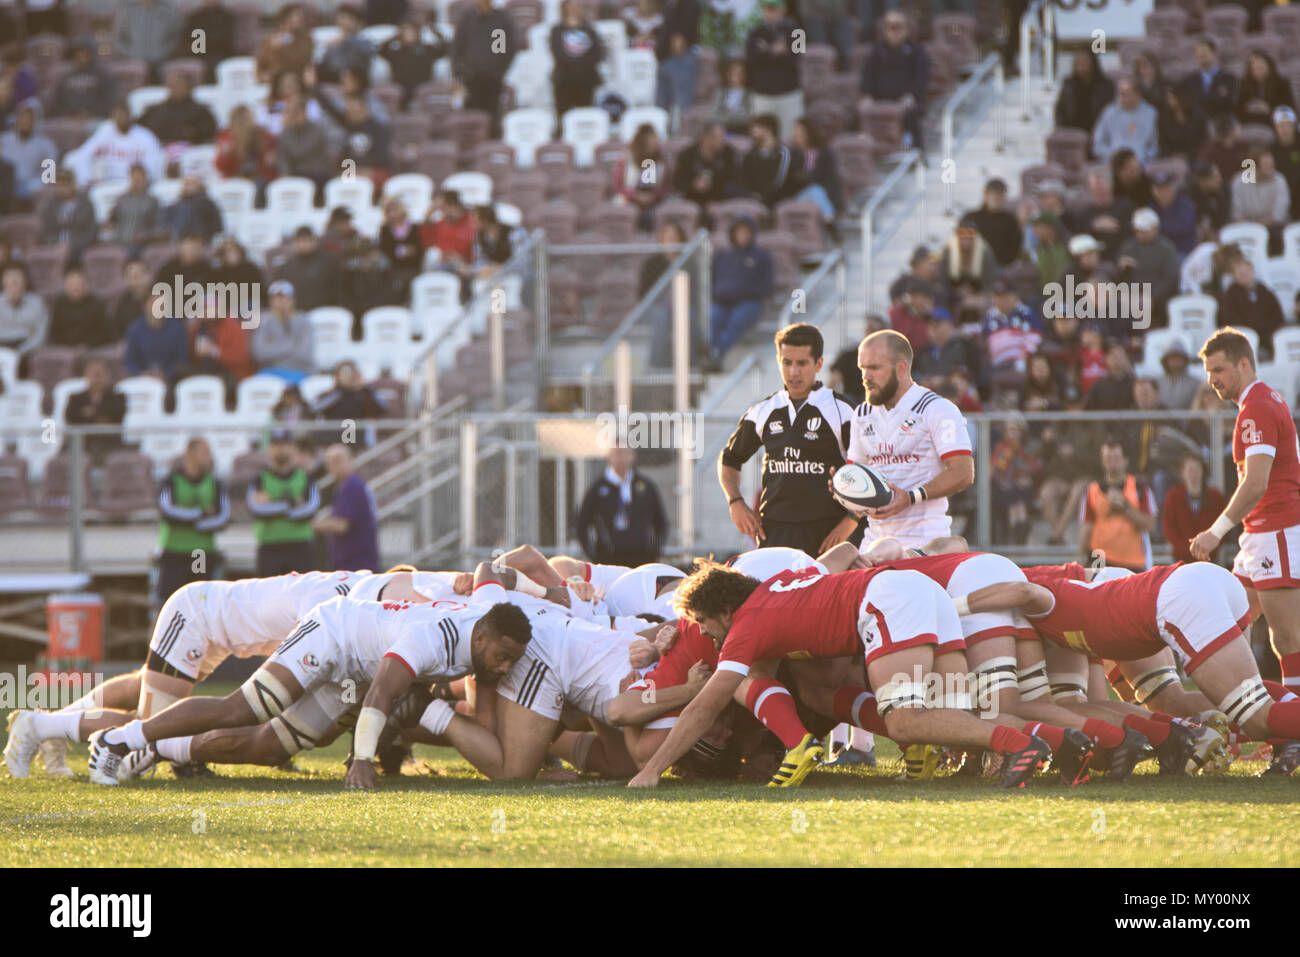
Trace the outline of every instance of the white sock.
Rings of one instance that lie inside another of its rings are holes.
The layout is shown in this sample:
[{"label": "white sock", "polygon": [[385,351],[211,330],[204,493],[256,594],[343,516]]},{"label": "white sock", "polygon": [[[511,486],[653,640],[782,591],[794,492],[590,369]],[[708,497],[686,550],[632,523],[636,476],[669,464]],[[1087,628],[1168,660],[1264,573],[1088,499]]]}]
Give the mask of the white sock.
[{"label": "white sock", "polygon": [[181,764],[189,763],[191,759],[191,747],[194,735],[164,739],[154,743],[159,756],[169,761]]},{"label": "white sock", "polygon": [[32,716],[34,730],[42,741],[52,739],[64,738],[74,742],[79,740],[79,728],[82,716],[81,712],[69,712],[62,711],[53,713],[39,712],[34,712]]},{"label": "white sock", "polygon": [[850,741],[851,726],[845,723],[836,726],[831,733],[831,740],[833,744],[843,744],[848,745]]},{"label": "white sock", "polygon": [[142,728],[143,722],[136,718],[123,726],[109,730],[104,737],[105,742],[111,744],[124,744],[131,750],[143,749],[148,743]]},{"label": "white sock", "polygon": [[850,747],[863,753],[870,751],[874,748],[874,738],[871,733],[855,726],[851,726],[851,733],[849,741]]},{"label": "white sock", "polygon": [[76,713],[91,711],[99,711],[103,709],[102,691],[98,687],[55,712],[59,714]]}]

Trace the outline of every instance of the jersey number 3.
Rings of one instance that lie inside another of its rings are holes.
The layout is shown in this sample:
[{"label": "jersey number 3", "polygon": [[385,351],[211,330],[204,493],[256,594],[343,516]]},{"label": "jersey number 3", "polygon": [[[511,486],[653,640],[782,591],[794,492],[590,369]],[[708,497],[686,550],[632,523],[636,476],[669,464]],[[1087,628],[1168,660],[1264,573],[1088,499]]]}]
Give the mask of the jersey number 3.
[{"label": "jersey number 3", "polygon": [[769,586],[769,590],[773,592],[784,592],[807,587],[827,576],[819,575],[814,575],[804,578],[797,579],[789,582],[774,582]]}]

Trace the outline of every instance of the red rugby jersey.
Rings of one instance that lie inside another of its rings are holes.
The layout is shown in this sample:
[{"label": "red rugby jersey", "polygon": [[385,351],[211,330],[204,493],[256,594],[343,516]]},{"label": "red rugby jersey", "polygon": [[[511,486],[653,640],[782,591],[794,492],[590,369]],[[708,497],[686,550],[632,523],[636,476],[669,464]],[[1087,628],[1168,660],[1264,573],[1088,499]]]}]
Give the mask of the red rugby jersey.
[{"label": "red rugby jersey", "polygon": [[1237,469],[1239,482],[1244,476],[1247,456],[1251,454],[1269,454],[1274,457],[1264,496],[1243,521],[1246,532],[1269,532],[1300,524],[1300,445],[1288,405],[1281,395],[1263,382],[1257,381],[1248,386],[1241,398],[1232,441],[1232,456]]},{"label": "red rugby jersey", "polygon": [[[1148,571],[1102,582],[1082,581],[1082,568],[1075,563],[1072,570],[1069,566],[1040,566],[1023,569],[1029,581],[1051,590],[1055,600],[1052,610],[1043,616],[1025,616],[1042,637],[1091,657],[1122,661],[1149,656],[1165,647],[1157,626],[1157,600],[1160,587],[1179,565],[1159,566]],[[1073,577],[1076,569],[1081,577]]]}]

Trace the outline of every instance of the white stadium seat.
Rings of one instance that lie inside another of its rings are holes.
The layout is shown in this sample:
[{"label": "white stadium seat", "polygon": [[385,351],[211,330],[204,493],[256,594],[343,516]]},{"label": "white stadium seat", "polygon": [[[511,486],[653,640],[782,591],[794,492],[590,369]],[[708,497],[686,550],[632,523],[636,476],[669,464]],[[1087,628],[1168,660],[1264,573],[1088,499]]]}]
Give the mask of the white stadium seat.
[{"label": "white stadium seat", "polygon": [[432,341],[443,330],[459,319],[463,312],[459,297],[461,285],[459,277],[448,272],[426,272],[415,277],[411,284],[411,309],[413,316],[414,331],[420,335],[426,343]]},{"label": "white stadium seat", "polygon": [[217,85],[226,91],[242,91],[257,86],[257,77],[255,59],[249,56],[229,57],[219,62],[216,67],[216,75]]},{"label": "white stadium seat", "polygon": [[406,173],[393,176],[386,181],[383,191],[383,198],[396,197],[401,200],[409,218],[415,222],[421,222],[426,218],[431,207],[434,188],[432,180],[422,173]]},{"label": "white stadium seat", "polygon": [[244,217],[253,210],[256,193],[256,185],[247,179],[237,178],[218,180],[208,185],[208,195],[221,211],[225,232],[237,234]]},{"label": "white stadium seat", "polygon": [[341,206],[347,208],[356,218],[364,210],[373,208],[373,183],[369,178],[352,175],[347,178],[341,176],[333,178],[326,183],[324,188],[325,208],[330,211]]},{"label": "white stadium seat", "polygon": [[1289,324],[1294,321],[1294,302],[1300,278],[1297,273],[1300,268],[1300,262],[1294,262],[1284,257],[1268,259],[1258,271],[1258,279],[1270,288],[1279,300],[1283,314]]},{"label": "white stadium seat", "polygon": [[1300,222],[1294,222],[1284,227],[1282,235],[1283,241],[1283,250],[1282,257],[1293,264],[1293,268],[1300,269]]},{"label": "white stadium seat", "polygon": [[622,96],[633,107],[654,105],[658,64],[652,51],[638,48],[625,51],[620,57],[619,70],[616,86]]},{"label": "white stadium seat", "polygon": [[181,177],[196,177],[208,184],[220,178],[215,166],[216,146],[207,144],[192,145],[182,154],[179,163]]},{"label": "white stadium seat", "polygon": [[554,117],[551,111],[535,108],[513,110],[505,115],[502,122],[504,142],[515,150],[516,164],[519,169],[531,169],[534,165],[536,148],[551,141],[554,124]]},{"label": "white stadium seat", "polygon": [[1274,358],[1276,363],[1285,363],[1300,369],[1300,326],[1292,326],[1279,329],[1274,335],[1273,340]]},{"label": "white stadium seat", "polygon": [[247,432],[236,429],[212,429],[203,434],[208,443],[212,452],[214,473],[223,480],[230,476],[235,461],[239,456],[248,452],[252,445],[252,436]]},{"label": "white stadium seat", "polygon": [[494,209],[498,222],[512,229],[522,226],[523,219],[521,210],[516,206],[503,202],[499,202],[494,205]]},{"label": "white stadium seat", "polygon": [[199,427],[224,420],[227,416],[225,409],[225,383],[220,377],[208,375],[200,375],[186,378],[177,383],[174,390],[175,398],[175,416],[181,420]]},{"label": "white stadium seat", "polygon": [[552,60],[549,54],[528,50],[517,55],[508,70],[505,79],[505,84],[513,90],[516,108],[538,108],[549,109],[553,108],[553,93],[550,78],[552,67]]},{"label": "white stadium seat", "polygon": [[97,222],[106,223],[113,207],[119,198],[127,191],[130,183],[126,180],[111,180],[97,183],[91,186],[88,191],[88,197],[94,210]]},{"label": "white stadium seat", "polygon": [[270,420],[271,411],[280,398],[286,385],[285,380],[273,375],[257,374],[243,380],[237,385],[235,417],[242,422],[254,425],[263,424]]},{"label": "white stadium seat", "polygon": [[351,312],[340,307],[320,307],[308,313],[314,329],[313,355],[316,367],[321,370],[330,369],[338,362],[346,358],[354,358],[358,351],[351,339],[351,333],[353,318]]},{"label": "white stadium seat", "polygon": [[442,189],[457,192],[464,206],[469,207],[492,204],[492,180],[487,174],[471,171],[455,173],[442,182]]},{"label": "white stadium seat", "polygon": [[368,379],[378,378],[386,368],[397,378],[403,378],[409,374],[415,352],[412,339],[413,320],[411,311],[403,307],[387,306],[370,309],[362,317],[363,332],[360,365],[363,376]]},{"label": "white stadium seat", "polygon": [[305,377],[299,384],[299,391],[308,406],[314,403],[331,390],[334,386],[334,379],[332,375],[324,373],[318,373]]},{"label": "white stadium seat", "polygon": [[302,225],[312,225],[315,219],[313,202],[315,194],[315,184],[310,180],[303,177],[280,177],[270,182],[266,189],[266,211],[275,217],[281,236],[288,235]]},{"label": "white stadium seat", "polygon": [[1139,372],[1142,376],[1159,377],[1162,373],[1161,358],[1171,342],[1176,341],[1180,342],[1190,357],[1195,352],[1187,335],[1177,330],[1167,329],[1153,329],[1146,332],[1143,342],[1143,358]]},{"label": "white stadium seat", "polygon": [[164,207],[174,204],[180,196],[183,180],[179,178],[166,178],[151,182],[148,192]]},{"label": "white stadium seat", "polygon": [[610,120],[608,112],[597,107],[575,108],[565,113],[562,122],[562,140],[574,147],[574,162],[577,167],[586,168],[594,165],[596,149],[610,138]]},{"label": "white stadium seat", "polygon": [[282,243],[283,236],[281,232],[282,222],[273,212],[266,210],[249,210],[240,220],[234,234],[246,251],[249,259],[259,264],[264,263],[266,253]]},{"label": "white stadium seat", "polygon": [[138,443],[141,438],[141,429],[162,418],[166,387],[164,383],[157,379],[145,376],[134,376],[122,380],[116,384],[116,389],[124,396],[126,403],[126,413],[124,421],[124,438],[131,443]]},{"label": "white stadium seat", "polygon": [[163,428],[158,427],[177,421],[174,417],[170,416],[151,420],[139,429],[139,450],[153,460],[155,477],[160,477],[169,469],[173,461],[183,453],[190,434],[185,429]]},{"label": "white stadium seat", "polygon": [[1221,244],[1237,243],[1244,254],[1259,270],[1268,257],[1268,230],[1263,224],[1250,222],[1239,222],[1226,225],[1220,229],[1219,240]]},{"label": "white stadium seat", "polygon": [[53,420],[58,423],[64,423],[67,403],[71,396],[85,390],[86,383],[84,378],[72,378],[60,381],[52,388],[52,401],[53,405],[52,416]]},{"label": "white stadium seat", "polygon": [[23,380],[12,383],[0,397],[0,441],[15,441],[19,439],[21,430],[34,428],[39,430],[43,419],[42,410],[44,391],[40,383]]},{"label": "white stadium seat", "polygon": [[669,119],[667,112],[660,107],[652,106],[642,106],[630,109],[624,112],[620,119],[619,135],[622,142],[630,143],[638,127],[644,124],[648,123],[654,127],[658,134],[661,142],[667,142]]},{"label": "white stadium seat", "polygon": [[164,86],[143,86],[131,91],[127,96],[127,102],[132,118],[138,121],[144,112],[150,107],[167,99],[168,91]]},{"label": "white stadium seat", "polygon": [[195,101],[208,108],[216,120],[219,126],[225,126],[228,121],[229,114],[234,104],[234,91],[229,90],[215,85],[201,85],[194,88],[192,92]]},{"label": "white stadium seat", "polygon": [[8,386],[17,381],[18,353],[10,348],[0,348],[0,382]]},{"label": "white stadium seat", "polygon": [[313,47],[313,60],[318,62],[323,55],[326,48],[336,42],[341,36],[341,29],[334,25],[326,25],[313,28],[310,31]]},{"label": "white stadium seat", "polygon": [[1167,306],[1170,330],[1182,331],[1193,345],[1192,354],[1199,350],[1200,346],[1215,330],[1218,304],[1214,297],[1206,295],[1184,295],[1171,298]]}]

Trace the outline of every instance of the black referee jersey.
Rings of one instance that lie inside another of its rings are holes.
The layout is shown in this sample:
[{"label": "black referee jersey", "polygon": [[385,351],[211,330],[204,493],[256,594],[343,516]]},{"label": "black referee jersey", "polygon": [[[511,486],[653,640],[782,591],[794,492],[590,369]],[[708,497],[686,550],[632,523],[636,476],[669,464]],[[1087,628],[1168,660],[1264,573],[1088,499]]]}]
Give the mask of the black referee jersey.
[{"label": "black referee jersey", "polygon": [[747,410],[720,456],[721,464],[739,470],[759,449],[763,448],[762,489],[759,512],[764,521],[796,523],[839,521],[846,512],[831,496],[828,486],[830,472],[844,464],[854,415],[852,406],[839,394],[817,382],[797,413],[786,389],[768,396]]}]

